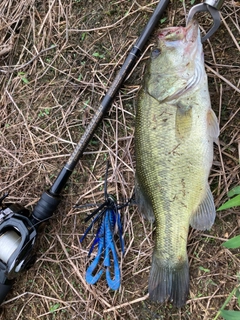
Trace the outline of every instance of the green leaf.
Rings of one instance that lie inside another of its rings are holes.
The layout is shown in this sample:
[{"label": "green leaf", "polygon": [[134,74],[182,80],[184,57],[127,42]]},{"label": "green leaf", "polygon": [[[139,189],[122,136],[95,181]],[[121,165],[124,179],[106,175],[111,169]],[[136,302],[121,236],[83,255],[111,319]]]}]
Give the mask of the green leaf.
[{"label": "green leaf", "polygon": [[18,76],[20,76],[22,81],[26,84],[30,83],[29,82],[27,78],[25,77],[25,73],[23,72],[18,72]]},{"label": "green leaf", "polygon": [[236,294],[235,294],[237,298],[239,307],[240,305],[240,286],[239,286],[236,291]]},{"label": "green leaf", "polygon": [[99,53],[100,52],[94,52],[92,55],[92,56],[97,57],[102,59],[103,57],[104,59],[104,55]]},{"label": "green leaf", "polygon": [[232,196],[240,194],[240,186],[236,186],[238,187],[235,187],[228,192],[227,194],[229,198],[234,197]]},{"label": "green leaf", "polygon": [[51,306],[49,311],[52,313],[53,313],[61,306],[59,305],[61,304],[57,303]]},{"label": "green leaf", "polygon": [[240,194],[238,195],[233,198],[229,200],[217,209],[217,211],[223,210],[234,207],[239,206],[240,206]]},{"label": "green leaf", "polygon": [[86,32],[83,32],[81,35],[81,40],[84,41],[86,37]]},{"label": "green leaf", "polygon": [[22,76],[22,81],[26,84],[30,83],[29,82],[27,78],[23,77]]},{"label": "green leaf", "polygon": [[162,24],[163,23],[167,20],[167,17],[163,17],[165,18],[160,19],[160,23]]},{"label": "green leaf", "polygon": [[210,270],[201,266],[199,266],[199,269],[202,271],[206,272],[210,272]]},{"label": "green leaf", "polygon": [[240,318],[240,311],[225,310],[221,310],[221,313],[220,313],[223,318],[227,320],[239,320]]},{"label": "green leaf", "polygon": [[236,236],[230,239],[224,243],[222,245],[227,248],[230,249],[235,249],[240,247],[240,235]]},{"label": "green leaf", "polygon": [[50,113],[50,109],[49,108],[45,108],[44,111],[46,115],[49,115]]},{"label": "green leaf", "polygon": [[85,101],[84,104],[84,110],[87,106],[88,108],[88,105],[90,101],[90,99],[89,99]]}]

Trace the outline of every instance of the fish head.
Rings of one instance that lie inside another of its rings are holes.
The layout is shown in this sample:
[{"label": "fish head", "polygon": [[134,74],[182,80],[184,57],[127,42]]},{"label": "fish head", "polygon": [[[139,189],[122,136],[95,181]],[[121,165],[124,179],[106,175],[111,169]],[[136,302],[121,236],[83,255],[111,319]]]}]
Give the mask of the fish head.
[{"label": "fish head", "polygon": [[152,51],[149,68],[148,69],[148,74],[146,78],[145,87],[149,94],[160,102],[167,99],[169,100],[176,98],[175,93],[180,92],[182,88],[188,87],[188,83],[196,83],[192,80],[196,79],[200,80],[199,73],[199,67],[204,66],[202,44],[201,42],[200,31],[196,20],[192,20],[186,27],[170,27],[161,30],[158,36],[158,41],[157,48]]},{"label": "fish head", "polygon": [[171,65],[171,68],[175,68],[177,69],[185,64],[187,64],[198,56],[202,54],[202,46],[201,42],[200,31],[196,20],[191,20],[189,24],[185,27],[173,27],[162,29],[158,37],[158,48],[161,53],[161,59],[167,62]]}]

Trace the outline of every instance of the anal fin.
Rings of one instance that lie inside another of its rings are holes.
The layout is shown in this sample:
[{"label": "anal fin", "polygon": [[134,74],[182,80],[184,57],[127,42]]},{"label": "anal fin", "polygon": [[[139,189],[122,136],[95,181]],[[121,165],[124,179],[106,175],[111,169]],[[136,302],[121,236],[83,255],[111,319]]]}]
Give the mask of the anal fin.
[{"label": "anal fin", "polygon": [[196,211],[193,213],[190,221],[190,225],[195,229],[200,230],[209,230],[212,226],[214,222],[216,214],[216,211],[212,194],[209,185],[207,185],[207,190],[205,198],[203,200],[200,204]]}]

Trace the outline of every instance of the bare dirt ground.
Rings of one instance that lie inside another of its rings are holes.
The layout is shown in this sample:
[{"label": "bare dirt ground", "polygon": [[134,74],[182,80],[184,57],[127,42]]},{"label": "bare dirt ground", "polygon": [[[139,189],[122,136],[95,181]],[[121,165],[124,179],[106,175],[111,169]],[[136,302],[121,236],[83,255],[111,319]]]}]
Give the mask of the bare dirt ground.
[{"label": "bare dirt ground", "polygon": [[[154,44],[159,27],[185,24],[186,13],[191,6],[190,1],[172,1],[154,33],[150,38],[140,61],[116,97],[109,113],[100,126],[63,192],[63,200],[54,217],[47,225],[38,245],[37,260],[33,268],[20,276],[1,308],[0,320],[71,319],[173,319],[206,320],[213,319],[231,291],[237,284],[240,261],[239,250],[230,251],[220,246],[225,240],[239,233],[240,222],[239,209],[219,212],[213,228],[208,232],[190,230],[188,251],[190,263],[190,294],[186,307],[179,310],[169,304],[161,306],[148,300],[147,287],[153,244],[153,228],[139,214],[135,206],[131,206],[121,211],[126,249],[125,257],[121,260],[122,276],[121,290],[115,292],[108,290],[104,276],[95,287],[87,285],[84,276],[88,260],[87,255],[91,242],[92,234],[82,245],[78,242],[86,227],[83,220],[92,208],[73,209],[74,204],[98,203],[103,201],[103,190],[106,161],[107,157],[111,163],[108,180],[108,192],[114,194],[120,202],[131,196],[134,188],[134,122],[136,97],[150,50]],[[158,1],[57,0],[45,1],[21,0],[2,0],[0,4],[0,104],[1,108],[0,127],[1,172],[0,177],[0,195],[9,190],[9,201],[20,203],[32,210],[44,190],[50,186],[81,136],[129,51],[146,24]],[[240,3],[226,0],[222,12],[222,24],[216,34],[204,44],[206,68],[209,78],[209,88],[213,108],[219,119],[221,129],[220,147],[216,147],[210,182],[217,208],[226,200],[226,191],[239,184],[240,137],[239,133],[240,111]],[[208,29],[212,21],[209,16],[201,15],[199,19],[202,29]],[[236,299],[234,297],[226,308],[237,309]]]}]

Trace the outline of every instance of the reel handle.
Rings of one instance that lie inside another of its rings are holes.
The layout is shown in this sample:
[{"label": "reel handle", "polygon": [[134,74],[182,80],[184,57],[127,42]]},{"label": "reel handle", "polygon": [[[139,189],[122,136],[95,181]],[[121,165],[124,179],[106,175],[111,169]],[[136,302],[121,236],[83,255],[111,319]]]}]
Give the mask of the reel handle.
[{"label": "reel handle", "polygon": [[10,281],[6,284],[4,284],[0,283],[0,305],[2,304],[5,299],[5,298],[10,290],[11,290],[13,283],[13,281]]}]

